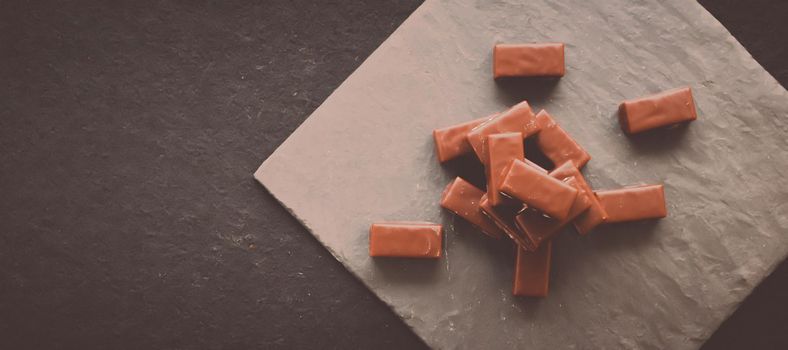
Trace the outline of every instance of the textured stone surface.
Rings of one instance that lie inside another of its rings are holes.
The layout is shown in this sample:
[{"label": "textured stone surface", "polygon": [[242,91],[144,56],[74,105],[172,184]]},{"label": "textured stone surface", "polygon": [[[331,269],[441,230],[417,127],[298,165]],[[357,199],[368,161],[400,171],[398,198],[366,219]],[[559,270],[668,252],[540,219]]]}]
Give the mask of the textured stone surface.
[{"label": "textured stone surface", "polygon": [[[255,176],[342,262],[400,314],[427,343],[439,347],[498,348],[533,345],[537,347],[664,348],[698,348],[754,287],[788,254],[787,180],[780,175],[788,160],[788,93],[697,3],[676,0],[660,3],[602,2],[531,2],[523,4],[478,1],[447,2],[435,0],[422,5],[261,167]],[[556,244],[551,297],[541,301],[510,298],[512,255],[508,246],[488,242],[437,208],[437,199],[453,171],[439,167],[433,153],[429,130],[499,110],[523,98],[548,110],[594,157],[585,170],[593,186],[604,188],[644,182],[665,182],[670,216],[658,222],[612,226],[586,238],[562,235]],[[448,228],[445,258],[439,262],[377,261],[366,256],[366,229],[372,220],[442,220]],[[615,112],[618,101],[682,85],[693,86],[700,119],[692,125],[627,139],[616,125]],[[495,41],[562,41],[567,43],[567,76],[554,85],[541,82],[495,84],[490,78],[490,48]]]}]

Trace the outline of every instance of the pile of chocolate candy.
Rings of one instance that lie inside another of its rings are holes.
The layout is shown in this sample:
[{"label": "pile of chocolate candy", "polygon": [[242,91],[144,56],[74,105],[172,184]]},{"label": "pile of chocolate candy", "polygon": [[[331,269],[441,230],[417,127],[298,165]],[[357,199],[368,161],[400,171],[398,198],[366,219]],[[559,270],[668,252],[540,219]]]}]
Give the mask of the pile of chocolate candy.
[{"label": "pile of chocolate candy", "polygon": [[[517,245],[517,254],[512,294],[520,296],[546,296],[548,291],[552,238],[570,223],[580,235],[585,235],[601,224],[663,218],[667,214],[662,184],[633,186],[614,190],[594,191],[579,170],[592,158],[544,109],[535,114],[525,100],[503,112],[457,125],[435,130],[433,134],[438,160],[442,163],[473,152],[486,172],[486,191],[459,177],[453,180],[444,190],[440,203],[442,207],[471,223],[487,236],[497,239],[508,237]],[[697,118],[691,90],[686,87],[620,103],[619,122],[625,133],[631,134],[693,120]],[[370,256],[439,258],[441,254],[442,230],[440,225],[416,222],[374,223],[370,229]],[[493,78],[560,77],[564,75],[564,44],[528,44],[524,45],[496,45],[493,51]],[[527,159],[523,141],[532,137],[538,150],[556,166],[549,171]]]}]

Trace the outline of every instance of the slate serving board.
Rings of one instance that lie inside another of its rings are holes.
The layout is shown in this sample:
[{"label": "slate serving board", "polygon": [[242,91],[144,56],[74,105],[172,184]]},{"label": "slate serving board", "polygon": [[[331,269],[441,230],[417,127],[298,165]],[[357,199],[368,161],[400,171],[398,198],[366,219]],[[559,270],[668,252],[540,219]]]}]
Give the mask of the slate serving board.
[{"label": "slate serving board", "polygon": [[[439,348],[697,348],[788,252],[788,182],[782,174],[788,167],[788,93],[696,2],[679,0],[663,1],[452,1],[428,0],[388,39],[261,166],[254,176],[344,264],[411,326],[429,345]],[[510,296],[513,255],[509,244],[491,241],[438,207],[439,194],[460,167],[439,165],[434,154],[430,130],[502,110],[524,98],[536,108],[546,108],[594,157],[583,171],[594,188],[613,188],[629,184],[664,182],[670,217],[659,221],[605,227],[585,238],[567,232],[556,238],[550,296],[545,299],[523,299]],[[629,138],[622,134],[615,118],[618,101],[684,85],[692,86],[700,119],[688,126]],[[368,258],[368,224],[381,220],[427,220],[445,224],[445,256],[437,261],[379,260]],[[559,81],[535,80],[496,84],[491,78],[491,48],[495,42],[535,42],[559,41],[567,44],[567,75]]]}]

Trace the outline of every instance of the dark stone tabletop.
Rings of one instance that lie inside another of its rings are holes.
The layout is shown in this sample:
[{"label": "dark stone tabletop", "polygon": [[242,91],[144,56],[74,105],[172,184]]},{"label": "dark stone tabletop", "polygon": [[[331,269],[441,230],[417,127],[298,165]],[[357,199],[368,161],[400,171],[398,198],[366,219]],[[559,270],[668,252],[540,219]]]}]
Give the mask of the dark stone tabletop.
[{"label": "dark stone tabletop", "polygon": [[[260,163],[421,3],[417,1],[264,1],[256,4],[242,1],[171,1],[98,1],[0,2],[0,349],[368,348],[414,349],[425,346],[391,311],[337,262],[250,176]],[[705,0],[701,1],[784,87],[788,82],[788,1]],[[783,263],[709,340],[703,349],[788,348],[788,263]]]}]

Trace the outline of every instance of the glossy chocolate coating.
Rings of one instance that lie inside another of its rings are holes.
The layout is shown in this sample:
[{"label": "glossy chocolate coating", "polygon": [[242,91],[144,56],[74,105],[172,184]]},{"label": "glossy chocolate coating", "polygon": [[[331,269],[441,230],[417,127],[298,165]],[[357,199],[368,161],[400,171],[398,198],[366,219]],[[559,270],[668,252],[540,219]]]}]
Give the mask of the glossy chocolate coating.
[{"label": "glossy chocolate coating", "polygon": [[483,213],[487,216],[508,236],[518,245],[528,250],[534,250],[535,248],[529,240],[524,237],[523,233],[519,231],[514,220],[515,217],[524,210],[523,205],[509,203],[495,207],[492,206],[489,201],[486,194],[481,198],[480,207]]},{"label": "glossy chocolate coating", "polygon": [[506,77],[534,77],[538,76],[561,77],[565,74],[564,49],[564,43],[539,43],[537,44],[499,44],[494,46],[493,53],[493,74],[495,79]]},{"label": "glossy chocolate coating", "polygon": [[555,219],[562,220],[567,217],[578,193],[576,189],[565,183],[554,178],[519,160],[514,160],[500,187],[501,192],[519,200],[531,207],[537,209]]},{"label": "glossy chocolate coating", "polygon": [[587,193],[583,191],[578,181],[573,177],[569,177],[563,181],[579,190],[578,194],[571,208],[568,216],[563,220],[558,220],[544,216],[544,215],[534,210],[526,210],[519,214],[515,218],[515,223],[517,227],[531,243],[532,247],[539,247],[543,242],[548,240],[573,219],[588,209],[591,205],[591,201]]},{"label": "glossy chocolate coating", "polygon": [[487,194],[491,205],[496,206],[501,204],[503,199],[499,191],[499,187],[511,162],[516,159],[521,160],[525,159],[522,134],[518,132],[513,133],[495,134],[487,136],[487,158],[488,162],[485,167],[487,178]]},{"label": "glossy chocolate coating", "polygon": [[505,234],[485,215],[481,212],[480,203],[485,192],[459,177],[457,177],[446,187],[442,195],[441,202],[441,206],[459,216],[475,226],[490,237],[499,238]]},{"label": "glossy chocolate coating", "polygon": [[397,257],[420,258],[440,258],[442,249],[442,226],[438,224],[419,222],[385,222],[372,224],[369,233],[369,252],[371,257]]},{"label": "glossy chocolate coating", "polygon": [[534,115],[528,103],[524,101],[516,105],[479,125],[467,133],[467,139],[476,154],[483,164],[487,164],[486,140],[489,135],[502,133],[519,132],[523,133],[524,138],[534,134],[538,131],[538,126]]},{"label": "glossy chocolate coating", "polygon": [[546,297],[548,293],[552,250],[552,241],[547,241],[537,250],[532,252],[524,250],[522,247],[518,247],[513,280],[513,295],[517,296]]},{"label": "glossy chocolate coating", "polygon": [[435,143],[438,160],[442,163],[472,151],[472,149],[466,138],[468,132],[495,115],[484,117],[444,128],[433,130],[433,136]]},{"label": "glossy chocolate coating", "polygon": [[619,107],[619,120],[622,130],[629,134],[637,133],[659,127],[690,121],[697,119],[697,114],[695,104],[690,87],[684,87],[666,91],[653,95],[622,102]]},{"label": "glossy chocolate coating", "polygon": [[607,214],[590,186],[589,186],[581,172],[570,162],[566,162],[552,171],[551,174],[558,178],[574,177],[582,189],[587,195],[591,204],[588,210],[577,216],[572,222],[580,235],[584,235],[607,219]]},{"label": "glossy chocolate coating", "polygon": [[634,221],[638,220],[662,218],[667,216],[663,185],[645,185],[634,187],[628,187],[614,190],[598,191],[596,193],[601,204],[607,213],[607,222],[612,223]]},{"label": "glossy chocolate coating", "polygon": [[546,111],[542,110],[536,116],[536,120],[540,127],[540,130],[536,137],[538,146],[544,155],[552,161],[554,165],[559,165],[571,160],[578,169],[582,168],[591,158],[589,154],[564,130],[558,125],[552,117]]}]

